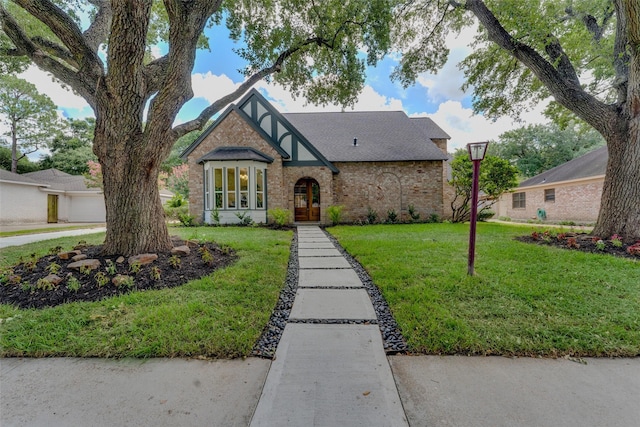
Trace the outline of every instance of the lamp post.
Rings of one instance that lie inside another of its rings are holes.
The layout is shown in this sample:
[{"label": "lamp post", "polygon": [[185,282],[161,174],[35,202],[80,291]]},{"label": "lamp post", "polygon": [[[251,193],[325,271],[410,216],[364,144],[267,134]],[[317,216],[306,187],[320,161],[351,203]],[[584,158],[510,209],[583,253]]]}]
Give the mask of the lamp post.
[{"label": "lamp post", "polygon": [[472,192],[470,227],[469,248],[468,261],[468,275],[474,275],[475,249],[477,216],[478,194],[480,163],[484,158],[486,153],[488,142],[480,142],[476,143],[471,143],[467,144],[468,153],[473,165]]}]

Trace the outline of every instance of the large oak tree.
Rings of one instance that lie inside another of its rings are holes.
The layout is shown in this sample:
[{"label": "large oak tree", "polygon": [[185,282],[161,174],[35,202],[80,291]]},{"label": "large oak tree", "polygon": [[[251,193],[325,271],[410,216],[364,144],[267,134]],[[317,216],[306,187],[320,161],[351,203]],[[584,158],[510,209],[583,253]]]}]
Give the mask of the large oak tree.
[{"label": "large oak tree", "polygon": [[406,84],[411,84],[424,71],[436,72],[446,61],[448,53],[444,41],[449,31],[455,31],[478,22],[480,33],[472,54],[461,63],[467,78],[467,87],[474,88],[474,109],[490,117],[496,117],[506,114],[515,115],[552,95],[555,100],[549,111],[557,120],[567,110],[597,130],[607,141],[609,157],[598,219],[593,234],[605,237],[620,233],[628,241],[640,240],[640,1],[634,0],[405,0],[398,9],[396,39],[403,52],[402,61],[394,75]]},{"label": "large oak tree", "polygon": [[[178,138],[205,125],[208,120],[223,107],[238,98],[259,80],[269,77],[291,89],[293,93],[315,102],[337,101],[347,105],[353,102],[363,85],[365,63],[373,64],[389,46],[390,0],[277,0],[267,1],[245,0],[135,0],[89,0],[85,2],[67,2],[47,0],[16,0],[10,3],[2,0],[0,4],[0,19],[3,33],[12,42],[0,44],[1,54],[17,57],[25,57],[69,86],[89,103],[97,117],[93,148],[102,167],[106,208],[107,232],[103,249],[106,254],[131,254],[152,251],[167,251],[171,245],[158,192],[157,180],[161,165]],[[176,116],[183,105],[193,96],[191,75],[198,48],[211,46],[215,51],[215,41],[206,40],[203,33],[206,25],[223,25],[228,26],[234,39],[245,42],[237,52],[246,62],[246,79],[237,89],[208,106],[193,120],[174,126]],[[168,43],[168,53],[161,58],[150,60],[149,45],[162,39]],[[83,16],[91,18],[88,25],[81,25]],[[366,50],[366,59],[359,55],[359,50]],[[33,31],[43,26],[47,31]],[[38,25],[31,25],[34,17]]]}]

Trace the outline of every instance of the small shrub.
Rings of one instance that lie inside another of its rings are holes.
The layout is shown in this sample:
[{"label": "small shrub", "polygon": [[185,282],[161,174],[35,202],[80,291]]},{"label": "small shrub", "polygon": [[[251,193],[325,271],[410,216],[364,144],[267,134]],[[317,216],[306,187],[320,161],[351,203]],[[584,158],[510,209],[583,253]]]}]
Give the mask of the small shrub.
[{"label": "small shrub", "polygon": [[88,246],[87,241],[85,240],[80,240],[77,245],[72,248],[75,250],[82,250],[87,248]]},{"label": "small shrub", "polygon": [[601,239],[595,242],[596,248],[596,249],[600,251],[604,251],[606,247],[606,243]]},{"label": "small shrub", "polygon": [[440,221],[440,217],[435,213],[431,213],[427,219],[426,220],[427,223],[439,223]]},{"label": "small shrub", "polygon": [[180,207],[188,205],[187,204],[187,202],[182,195],[178,194],[176,194],[167,202],[167,206],[171,208],[176,208]]},{"label": "small shrub", "polygon": [[640,241],[639,241],[634,244],[628,247],[626,251],[630,254],[636,256],[640,256]]},{"label": "small shrub", "polygon": [[54,262],[50,263],[45,269],[50,273],[52,274],[56,274],[60,271],[62,267],[58,264]]},{"label": "small shrub", "polygon": [[531,234],[532,239],[535,240],[540,240],[541,238],[541,234],[536,231],[533,231]]},{"label": "small shrub", "polygon": [[623,246],[623,242],[620,236],[616,234],[614,234],[610,239],[613,246],[617,248],[621,248]]},{"label": "small shrub", "polygon": [[180,269],[181,263],[181,259],[176,255],[172,255],[169,259],[169,264],[175,269]]},{"label": "small shrub", "polygon": [[40,278],[36,283],[36,289],[42,290],[51,291],[55,289],[55,285],[51,282],[50,281],[43,278]]},{"label": "small shrub", "polygon": [[373,224],[376,222],[378,215],[376,211],[375,211],[370,207],[368,207],[367,216],[366,214],[368,224]]},{"label": "small shrub", "polygon": [[267,211],[269,217],[279,229],[292,220],[291,219],[291,213],[289,210],[281,208],[274,208]]},{"label": "small shrub", "polygon": [[70,276],[67,280],[66,286],[68,290],[73,291],[71,292],[76,292],[80,289],[81,285],[78,279],[74,276]]},{"label": "small shrub", "polygon": [[495,216],[495,212],[491,210],[487,209],[482,209],[477,215],[477,220],[480,221],[485,221]]},{"label": "small shrub", "polygon": [[566,233],[558,233],[558,235],[556,237],[558,241],[562,241],[566,239],[567,236]]},{"label": "small shrub", "polygon": [[577,239],[574,237],[569,237],[567,240],[567,247],[570,248],[578,248],[581,246],[577,243]]},{"label": "small shrub", "polygon": [[333,205],[328,207],[327,212],[331,221],[333,225],[337,225],[341,222],[342,214],[344,207],[345,206],[339,205]]},{"label": "small shrub", "polygon": [[107,264],[105,268],[106,272],[110,275],[115,275],[117,271],[117,267],[116,266],[112,260],[107,260],[106,263]]},{"label": "small shrub", "polygon": [[416,211],[416,209],[414,205],[410,204],[408,207],[408,212],[412,221],[418,221],[420,218],[420,213]]},{"label": "small shrub", "polygon": [[108,284],[110,280],[109,279],[107,275],[106,276],[103,272],[99,272],[94,275],[94,279],[95,279],[98,286],[98,287],[102,287]]},{"label": "small shrub", "polygon": [[245,211],[243,212],[236,212],[235,215],[240,221],[237,225],[244,226],[248,226],[253,224],[254,222],[248,212],[249,211]]},{"label": "small shrub", "polygon": [[138,274],[140,271],[142,266],[141,266],[140,262],[137,262],[137,261],[130,264],[129,269],[130,272],[134,274]]},{"label": "small shrub", "polygon": [[204,246],[202,246],[199,250],[203,262],[208,265],[212,267],[214,260],[214,258],[210,251]]},{"label": "small shrub", "polygon": [[577,224],[573,221],[561,221],[560,220],[559,225],[574,226]]},{"label": "small shrub", "polygon": [[92,270],[93,269],[89,266],[85,265],[86,266],[81,266],[79,270],[81,274],[86,275],[84,276],[91,274]]},{"label": "small shrub", "polygon": [[216,226],[220,225],[220,219],[219,208],[215,208],[212,212],[212,219],[214,223]]},{"label": "small shrub", "polygon": [[156,281],[160,280],[161,276],[161,271],[157,266],[153,266],[150,270],[150,276],[152,280]]},{"label": "small shrub", "polygon": [[25,292],[32,292],[34,289],[32,285],[28,282],[23,282],[21,285],[21,290]]},{"label": "small shrub", "polygon": [[183,226],[187,227],[191,227],[195,225],[194,223],[195,221],[195,216],[187,213],[179,213],[178,215],[178,219]]},{"label": "small shrub", "polygon": [[393,209],[391,209],[387,211],[387,222],[390,223],[396,223],[398,220],[398,216],[397,212]]}]

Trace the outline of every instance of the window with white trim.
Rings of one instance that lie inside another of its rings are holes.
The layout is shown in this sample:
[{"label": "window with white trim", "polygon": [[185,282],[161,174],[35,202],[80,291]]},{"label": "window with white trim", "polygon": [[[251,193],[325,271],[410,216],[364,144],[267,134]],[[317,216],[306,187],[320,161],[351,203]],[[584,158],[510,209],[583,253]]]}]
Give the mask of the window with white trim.
[{"label": "window with white trim", "polygon": [[223,210],[264,210],[266,206],[266,164],[252,161],[236,161],[232,162],[212,161],[204,164],[204,180],[205,210],[212,210],[216,209]]}]

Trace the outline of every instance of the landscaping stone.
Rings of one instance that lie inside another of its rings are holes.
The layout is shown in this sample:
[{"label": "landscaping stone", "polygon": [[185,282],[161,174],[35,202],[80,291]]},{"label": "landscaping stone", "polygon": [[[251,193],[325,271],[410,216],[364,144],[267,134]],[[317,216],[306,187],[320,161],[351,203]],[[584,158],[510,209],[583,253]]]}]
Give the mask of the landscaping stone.
[{"label": "landscaping stone", "polygon": [[53,274],[50,274],[44,278],[44,280],[56,286],[63,281],[63,278]]},{"label": "landscaping stone", "polygon": [[59,259],[64,260],[68,260],[77,255],[81,254],[81,251],[79,250],[74,250],[72,251],[62,252],[58,254]]},{"label": "landscaping stone", "polygon": [[191,251],[189,247],[187,245],[183,245],[181,246],[175,247],[171,249],[171,254],[174,255],[181,256],[185,256],[189,255]]},{"label": "landscaping stone", "polygon": [[99,268],[101,265],[100,261],[96,259],[85,259],[79,261],[70,263],[67,267],[67,268],[75,270],[80,270],[83,268],[89,268],[92,270]]},{"label": "landscaping stone", "polygon": [[122,256],[121,256],[117,258],[116,261],[117,264],[122,264],[125,260],[126,259]]},{"label": "landscaping stone", "polygon": [[83,260],[88,258],[86,254],[80,254],[73,256],[71,259],[71,261],[75,262]]},{"label": "landscaping stone", "polygon": [[135,263],[137,263],[141,265],[146,265],[151,263],[158,259],[158,255],[156,254],[146,253],[148,254],[141,254],[129,257],[128,261],[129,265],[131,265]]}]

